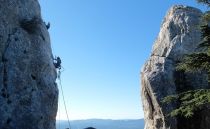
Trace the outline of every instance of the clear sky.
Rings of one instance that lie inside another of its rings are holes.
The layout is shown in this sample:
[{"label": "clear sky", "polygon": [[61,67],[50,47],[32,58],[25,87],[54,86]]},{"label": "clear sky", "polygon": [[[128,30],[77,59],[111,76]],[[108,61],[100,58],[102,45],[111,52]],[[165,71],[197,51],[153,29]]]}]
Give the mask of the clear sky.
[{"label": "clear sky", "polygon": [[[61,76],[67,106],[70,119],[74,120],[79,119],[100,118],[107,119],[132,119],[143,118],[143,113],[140,95],[140,71],[143,64],[150,54],[152,45],[159,32],[161,22],[167,11],[172,5],[177,4],[192,5],[190,6],[201,7],[193,0],[39,0],[41,5],[43,19],[47,22],[49,21],[51,24],[50,32],[53,54],[61,57],[64,70]],[[60,115],[56,119],[66,119],[63,103],[61,100]]]}]

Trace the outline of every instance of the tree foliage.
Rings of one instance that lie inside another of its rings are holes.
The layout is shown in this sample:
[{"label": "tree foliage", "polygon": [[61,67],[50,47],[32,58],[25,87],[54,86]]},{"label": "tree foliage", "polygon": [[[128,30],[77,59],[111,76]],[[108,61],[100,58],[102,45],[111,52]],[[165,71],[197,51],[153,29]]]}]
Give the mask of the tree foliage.
[{"label": "tree foliage", "polygon": [[210,7],[210,0],[197,0],[198,3],[201,3],[209,7]]},{"label": "tree foliage", "polygon": [[200,89],[196,90],[192,90],[175,95],[168,96],[164,98],[162,102],[167,104],[170,103],[176,103],[178,101],[180,102],[180,106],[171,112],[169,115],[172,117],[179,115],[188,118],[193,116],[195,111],[199,109],[201,105],[204,105],[210,103],[210,89]]},{"label": "tree foliage", "polygon": [[[200,28],[201,30],[201,41],[197,47],[200,51],[201,52],[196,52],[185,56],[181,63],[178,64],[177,69],[177,70],[181,70],[187,72],[205,71],[208,75],[208,84],[210,84],[210,11],[206,11],[203,16],[203,21]],[[180,103],[178,107],[170,113],[170,116],[175,116],[180,115],[186,117],[192,117],[195,111],[199,109],[204,105],[208,103],[210,103],[210,89],[199,89],[195,90],[191,89],[193,90],[182,92],[180,94],[172,95],[168,96],[163,99],[163,103],[169,103],[178,102]],[[210,0],[197,0],[198,3],[201,3],[205,5],[209,8],[210,6]]]},{"label": "tree foliage", "polygon": [[202,70],[207,71],[208,75],[208,80],[210,83],[210,31],[209,20],[207,19],[210,19],[210,14],[209,12],[204,14],[205,19],[204,20],[203,25],[201,25],[201,41],[199,45],[198,46],[199,49],[201,49],[201,52],[199,52],[191,54],[185,56],[182,62],[178,64],[177,69],[180,70],[189,71],[193,72]]}]

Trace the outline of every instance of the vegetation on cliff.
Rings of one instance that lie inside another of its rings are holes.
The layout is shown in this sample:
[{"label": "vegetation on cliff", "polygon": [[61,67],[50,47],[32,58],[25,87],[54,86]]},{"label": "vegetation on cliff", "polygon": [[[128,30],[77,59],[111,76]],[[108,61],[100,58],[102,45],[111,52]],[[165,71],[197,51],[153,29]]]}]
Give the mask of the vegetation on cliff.
[{"label": "vegetation on cliff", "polygon": [[199,110],[201,107],[201,105],[204,105],[209,103],[210,101],[210,89],[201,89],[197,90],[192,90],[178,94],[179,95],[172,95],[164,98],[163,103],[176,103],[177,101],[180,102],[180,106],[176,109],[171,112],[170,115],[171,116],[173,117],[179,115],[186,117],[186,118],[191,117],[194,115],[194,111]]},{"label": "vegetation on cliff", "polygon": [[208,0],[197,0],[198,3],[200,3],[204,4],[209,7],[210,7],[210,1]]},{"label": "vegetation on cliff", "polygon": [[[182,62],[177,65],[177,71],[191,72],[195,72],[202,71],[206,72],[208,76],[208,86],[210,83],[210,29],[209,25],[210,17],[210,11],[206,11],[208,12],[205,12],[203,18],[203,22],[201,26],[201,42],[198,47],[199,51],[201,52],[196,52],[192,54],[186,55],[182,61]],[[184,91],[178,94],[165,97],[162,102],[165,103],[174,103],[178,105],[177,108],[170,113],[170,116],[175,117],[173,116],[178,116],[178,115],[186,117],[192,117],[194,114],[194,112],[200,109],[207,104],[210,103],[210,89],[190,89],[192,90]],[[210,3],[209,0],[197,0],[199,4],[200,3],[204,4],[208,7],[210,7]]]}]

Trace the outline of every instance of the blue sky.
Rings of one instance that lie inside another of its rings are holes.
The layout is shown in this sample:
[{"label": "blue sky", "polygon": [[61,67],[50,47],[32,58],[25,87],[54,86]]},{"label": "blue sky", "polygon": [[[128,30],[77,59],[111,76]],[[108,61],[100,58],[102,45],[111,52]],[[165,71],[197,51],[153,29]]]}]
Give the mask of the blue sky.
[{"label": "blue sky", "polygon": [[[60,0],[58,1],[40,0],[43,18],[46,22],[50,21],[51,25],[50,32],[53,54],[61,57],[64,70],[61,77],[68,110],[70,119],[74,120],[79,119],[100,118],[107,119],[132,119],[143,118],[143,114],[140,95],[140,70],[145,61],[148,57],[150,53],[152,45],[159,32],[161,22],[167,11],[172,5],[177,4],[192,5],[190,6],[201,7],[193,0],[157,0],[153,1],[145,0]],[[66,119],[63,103],[61,100],[60,114],[56,119]]]}]

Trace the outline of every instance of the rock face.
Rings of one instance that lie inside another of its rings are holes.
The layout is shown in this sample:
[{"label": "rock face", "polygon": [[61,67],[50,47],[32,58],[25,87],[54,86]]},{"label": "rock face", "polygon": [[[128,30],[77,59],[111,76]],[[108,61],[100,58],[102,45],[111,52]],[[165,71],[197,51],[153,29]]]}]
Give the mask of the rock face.
[{"label": "rock face", "polygon": [[[209,129],[210,125],[205,123],[209,123],[210,114],[205,111],[196,114],[201,114],[193,118],[187,120],[175,117],[174,118],[167,116],[171,111],[176,108],[176,105],[169,104],[165,105],[161,102],[164,97],[174,94],[178,94],[180,90],[187,87],[178,84],[180,76],[183,76],[182,73],[177,72],[175,69],[176,64],[182,59],[185,54],[189,54],[196,51],[196,47],[197,47],[200,41],[200,37],[199,24],[201,21],[202,12],[195,8],[184,6],[178,5],[172,7],[167,14],[163,21],[159,35],[154,44],[151,55],[149,59],[145,64],[141,72],[142,92],[142,99],[144,111],[145,119],[145,129]],[[188,89],[208,88],[208,84],[206,79],[203,79],[207,76],[202,73],[190,74],[184,75],[186,80],[189,85]]]},{"label": "rock face", "polygon": [[53,63],[49,34],[40,14],[40,8],[38,0],[0,0],[0,106],[0,129],[55,129],[55,119],[57,110],[58,92],[57,86],[55,82],[56,78],[56,72]]}]

